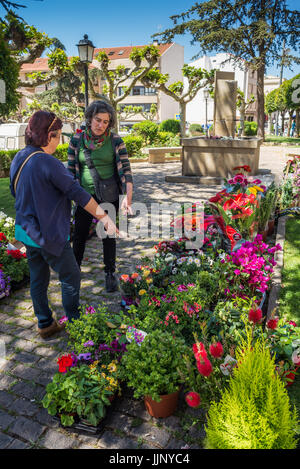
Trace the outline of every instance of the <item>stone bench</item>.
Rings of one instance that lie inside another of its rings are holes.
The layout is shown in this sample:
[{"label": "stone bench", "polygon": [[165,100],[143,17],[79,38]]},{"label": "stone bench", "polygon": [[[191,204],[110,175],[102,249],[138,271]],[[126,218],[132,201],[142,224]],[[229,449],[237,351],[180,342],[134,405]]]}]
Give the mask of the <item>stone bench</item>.
[{"label": "stone bench", "polygon": [[[152,147],[145,149],[147,152],[149,156],[148,161],[150,163],[163,163],[171,161],[182,161],[182,148],[183,147],[180,146],[176,147]],[[168,153],[177,153],[181,156],[168,158],[167,159],[165,155]]]}]

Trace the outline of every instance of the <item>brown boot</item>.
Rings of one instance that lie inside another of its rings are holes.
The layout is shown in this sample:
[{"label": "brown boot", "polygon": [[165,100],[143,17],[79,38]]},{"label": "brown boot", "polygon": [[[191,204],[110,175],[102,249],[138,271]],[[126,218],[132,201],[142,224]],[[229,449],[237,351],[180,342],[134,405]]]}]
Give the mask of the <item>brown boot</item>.
[{"label": "brown boot", "polygon": [[54,320],[51,325],[45,328],[40,329],[39,327],[38,330],[38,331],[41,337],[43,338],[47,338],[65,329],[65,323],[61,324]]}]

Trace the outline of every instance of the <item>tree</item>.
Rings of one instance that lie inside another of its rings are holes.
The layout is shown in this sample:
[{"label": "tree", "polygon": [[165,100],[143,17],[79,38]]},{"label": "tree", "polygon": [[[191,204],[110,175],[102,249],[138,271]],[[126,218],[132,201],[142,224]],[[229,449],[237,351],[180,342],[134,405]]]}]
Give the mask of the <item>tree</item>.
[{"label": "tree", "polygon": [[131,106],[133,105],[126,106],[126,105],[122,107],[122,106],[118,105],[117,107],[117,111],[119,118],[119,120],[126,120],[139,114],[146,120],[152,121],[156,120],[157,116],[157,105],[154,103],[152,103],[149,111],[144,111],[142,106]]},{"label": "tree", "polygon": [[185,64],[182,69],[183,77],[187,78],[188,84],[187,90],[185,89],[183,81],[180,81],[167,85],[169,78],[169,74],[162,74],[157,68],[150,71],[143,77],[142,81],[145,86],[155,88],[161,91],[171,97],[179,103],[180,109],[180,119],[181,137],[186,136],[186,106],[196,95],[201,88],[209,86],[211,92],[212,90],[215,70],[209,71],[202,69],[193,67]]},{"label": "tree", "polygon": [[[163,41],[170,42],[175,35],[190,32],[193,38],[192,43],[199,43],[201,53],[211,52],[216,50],[233,54],[236,61],[244,59],[248,68],[252,68],[257,71],[258,135],[264,138],[264,76],[266,67],[281,59],[281,51],[283,40],[285,40],[285,45],[296,49],[299,44],[300,30],[300,12],[296,10],[290,10],[287,6],[287,0],[208,0],[194,5],[186,12],[171,17],[175,26],[163,32],[154,34],[153,37],[162,36]],[[290,56],[295,61],[299,62],[298,58]]]},{"label": "tree", "polygon": [[0,80],[3,80],[5,84],[5,102],[0,104],[0,117],[6,117],[17,109],[19,102],[19,96],[17,92],[18,82],[19,68],[14,60],[11,56],[10,52],[2,33],[0,31]]},{"label": "tree", "polygon": [[[133,88],[137,83],[142,81],[143,77],[158,63],[159,51],[157,47],[150,45],[142,48],[133,48],[133,49],[129,57],[133,64],[131,69],[127,69],[122,65],[117,66],[114,70],[109,67],[111,62],[108,57],[105,51],[100,51],[95,59],[99,62],[101,73],[107,82],[103,88],[103,93],[106,95],[114,109],[117,110],[119,103],[125,99],[130,93]],[[119,94],[119,88],[122,88],[122,94]]]}]

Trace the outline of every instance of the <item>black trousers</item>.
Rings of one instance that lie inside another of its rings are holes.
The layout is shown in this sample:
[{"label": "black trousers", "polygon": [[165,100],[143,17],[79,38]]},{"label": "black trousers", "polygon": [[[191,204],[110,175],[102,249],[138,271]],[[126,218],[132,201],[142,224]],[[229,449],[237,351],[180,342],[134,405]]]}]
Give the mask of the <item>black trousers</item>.
[{"label": "black trousers", "polygon": [[[77,262],[80,267],[84,254],[86,242],[88,238],[90,228],[93,220],[93,216],[80,206],[78,206],[75,213],[75,223],[73,241],[73,251]],[[105,268],[105,272],[115,272],[116,250],[116,238],[111,237],[107,237],[102,239],[103,247],[103,257]],[[119,200],[112,202],[116,210],[116,214],[118,214],[119,206]],[[95,195],[92,196],[99,204],[99,201]]]}]

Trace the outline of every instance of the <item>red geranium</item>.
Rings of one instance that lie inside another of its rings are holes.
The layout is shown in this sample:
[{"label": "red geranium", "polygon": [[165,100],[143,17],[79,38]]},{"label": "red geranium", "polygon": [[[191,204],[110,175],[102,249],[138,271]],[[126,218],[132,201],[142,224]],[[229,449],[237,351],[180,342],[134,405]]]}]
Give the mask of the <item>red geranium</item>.
[{"label": "red geranium", "polygon": [[73,365],[73,360],[71,355],[69,354],[58,358],[57,362],[59,366],[59,372],[63,373],[67,372],[69,368]]},{"label": "red geranium", "polygon": [[7,250],[7,254],[13,257],[14,259],[19,260],[23,257],[26,258],[26,253],[22,253],[21,251],[16,249],[17,250]]},{"label": "red geranium", "polygon": [[222,344],[219,342],[218,342],[210,345],[209,350],[210,354],[215,358],[220,358],[223,354],[224,352]]},{"label": "red geranium", "polygon": [[201,402],[200,395],[196,392],[191,391],[186,394],[185,399],[187,403],[190,407],[196,408],[199,407],[199,406]]},{"label": "red geranium", "polygon": [[202,376],[209,377],[213,370],[212,365],[210,361],[207,357],[200,356],[200,358],[201,359],[197,360],[197,367],[199,372]]},{"label": "red geranium", "polygon": [[4,233],[0,232],[0,241],[7,241],[7,239]]}]

